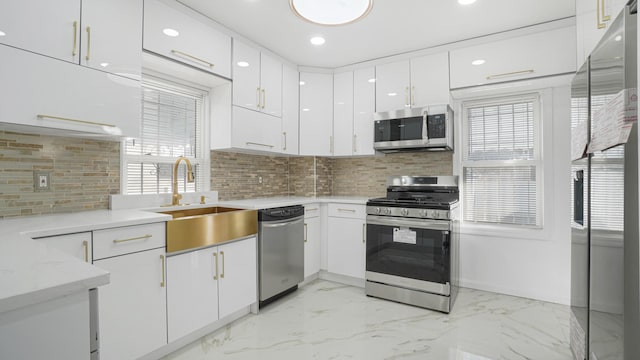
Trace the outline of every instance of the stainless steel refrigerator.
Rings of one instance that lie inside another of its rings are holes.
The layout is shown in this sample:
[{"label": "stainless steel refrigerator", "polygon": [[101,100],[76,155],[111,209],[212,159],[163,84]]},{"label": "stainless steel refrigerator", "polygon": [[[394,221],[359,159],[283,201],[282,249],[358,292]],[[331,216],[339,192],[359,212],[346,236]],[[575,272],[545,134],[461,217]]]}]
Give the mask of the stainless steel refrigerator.
[{"label": "stainless steel refrigerator", "polygon": [[637,57],[636,0],[633,0],[613,22],[607,32],[573,80],[571,106],[572,144],[571,285],[571,303],[570,344],[576,360],[640,359],[640,301],[639,250],[638,145],[637,110]]}]

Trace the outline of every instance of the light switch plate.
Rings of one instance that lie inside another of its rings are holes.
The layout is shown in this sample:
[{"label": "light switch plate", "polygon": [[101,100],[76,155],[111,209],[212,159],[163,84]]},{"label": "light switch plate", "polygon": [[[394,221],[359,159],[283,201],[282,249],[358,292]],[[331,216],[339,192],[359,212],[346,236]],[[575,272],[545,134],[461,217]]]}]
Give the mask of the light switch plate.
[{"label": "light switch plate", "polygon": [[51,183],[50,174],[49,172],[41,171],[34,171],[34,191],[38,192],[45,191],[50,191],[50,187]]}]

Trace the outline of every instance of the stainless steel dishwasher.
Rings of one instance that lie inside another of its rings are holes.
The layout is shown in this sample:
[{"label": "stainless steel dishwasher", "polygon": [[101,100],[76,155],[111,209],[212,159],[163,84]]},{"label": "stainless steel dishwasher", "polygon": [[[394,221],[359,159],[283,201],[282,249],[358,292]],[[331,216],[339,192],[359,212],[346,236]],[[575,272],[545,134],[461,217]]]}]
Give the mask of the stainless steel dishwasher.
[{"label": "stainless steel dishwasher", "polygon": [[260,210],[258,214],[259,227],[258,232],[259,254],[259,289],[260,307],[269,303],[297,289],[299,283],[304,280],[304,207],[300,205],[283,207]]}]

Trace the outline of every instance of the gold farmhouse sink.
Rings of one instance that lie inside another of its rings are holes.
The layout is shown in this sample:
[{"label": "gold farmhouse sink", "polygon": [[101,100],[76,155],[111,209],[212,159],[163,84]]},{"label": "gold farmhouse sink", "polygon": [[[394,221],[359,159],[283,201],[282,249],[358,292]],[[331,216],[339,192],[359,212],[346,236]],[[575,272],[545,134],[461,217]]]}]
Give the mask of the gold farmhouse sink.
[{"label": "gold farmhouse sink", "polygon": [[160,213],[172,215],[173,219],[167,222],[166,230],[166,245],[168,253],[209,246],[252,235],[257,233],[257,210],[250,210],[222,207],[209,207],[196,209],[182,209],[171,211],[164,211]]}]

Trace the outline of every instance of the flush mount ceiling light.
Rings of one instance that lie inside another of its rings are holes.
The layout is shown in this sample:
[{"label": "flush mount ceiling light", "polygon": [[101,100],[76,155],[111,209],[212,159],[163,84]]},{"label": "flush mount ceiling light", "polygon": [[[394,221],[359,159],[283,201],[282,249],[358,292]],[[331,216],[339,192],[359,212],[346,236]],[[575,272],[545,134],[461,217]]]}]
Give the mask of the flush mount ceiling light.
[{"label": "flush mount ceiling light", "polygon": [[324,44],[326,40],[322,37],[321,36],[311,37],[310,42],[314,45],[318,45],[316,46],[322,45]]},{"label": "flush mount ceiling light", "polygon": [[2,31],[0,31],[0,36],[6,36],[6,33]]},{"label": "flush mount ceiling light", "polygon": [[468,5],[473,3],[477,0],[458,0],[458,3],[462,5]]},{"label": "flush mount ceiling light", "polygon": [[354,22],[366,16],[370,11],[373,5],[373,0],[290,0],[290,7],[295,14],[305,20],[317,24],[331,26],[342,25]]},{"label": "flush mount ceiling light", "polygon": [[483,59],[478,59],[473,61],[472,60],[472,65],[481,65],[485,63],[485,60]]},{"label": "flush mount ceiling light", "polygon": [[163,28],[163,33],[168,36],[172,37],[176,37],[179,36],[179,32],[177,30],[170,28],[165,28],[164,30]]},{"label": "flush mount ceiling light", "polygon": [[618,35],[614,38],[615,42],[616,40],[617,42],[622,40],[622,35]]},{"label": "flush mount ceiling light", "polygon": [[248,67],[249,65],[249,63],[245,61],[239,61],[238,63],[237,61],[237,66],[242,67]]}]

